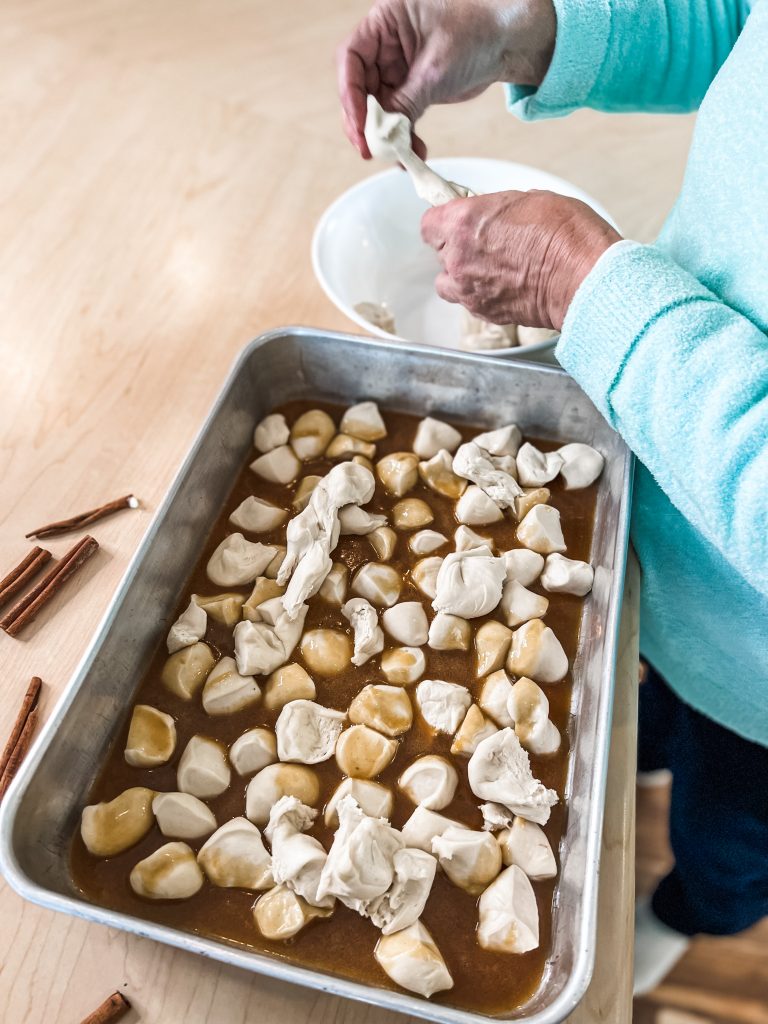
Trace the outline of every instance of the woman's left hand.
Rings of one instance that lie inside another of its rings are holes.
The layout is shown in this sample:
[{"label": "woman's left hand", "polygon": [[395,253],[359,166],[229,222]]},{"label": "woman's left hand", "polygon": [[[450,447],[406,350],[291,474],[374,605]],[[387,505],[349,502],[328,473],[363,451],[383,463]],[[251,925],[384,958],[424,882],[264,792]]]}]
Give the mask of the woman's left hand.
[{"label": "woman's left hand", "polygon": [[473,314],[496,324],[514,323],[560,329],[575,292],[603,252],[622,237],[584,202],[547,191],[507,192],[455,200],[427,211],[422,218],[422,238],[436,250],[443,267],[436,281],[437,292],[448,301],[461,304]]}]

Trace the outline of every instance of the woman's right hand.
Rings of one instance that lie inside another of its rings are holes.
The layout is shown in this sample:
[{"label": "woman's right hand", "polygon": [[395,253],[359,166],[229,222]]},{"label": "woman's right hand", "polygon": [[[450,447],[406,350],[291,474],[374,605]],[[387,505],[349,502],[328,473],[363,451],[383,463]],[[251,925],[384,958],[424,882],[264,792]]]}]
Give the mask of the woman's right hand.
[{"label": "woman's right hand", "polygon": [[[552,0],[379,0],[338,51],[337,62],[339,86],[346,134],[364,158],[371,158],[363,135],[367,94],[373,94],[386,110],[403,112],[414,124],[431,104],[460,102],[478,95],[494,82],[505,81],[534,86],[541,84],[551,59],[556,35],[556,17]],[[416,148],[423,154],[424,146],[416,139]]]}]

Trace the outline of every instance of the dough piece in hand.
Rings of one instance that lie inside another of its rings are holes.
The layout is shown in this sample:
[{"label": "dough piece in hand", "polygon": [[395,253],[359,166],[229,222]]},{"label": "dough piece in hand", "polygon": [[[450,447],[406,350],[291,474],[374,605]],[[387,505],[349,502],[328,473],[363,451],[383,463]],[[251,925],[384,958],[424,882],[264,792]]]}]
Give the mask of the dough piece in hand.
[{"label": "dough piece in hand", "polygon": [[267,416],[259,422],[254,431],[254,445],[259,452],[266,453],[287,443],[291,434],[284,415],[275,413]]},{"label": "dough piece in hand", "polygon": [[452,764],[444,758],[437,755],[425,755],[416,759],[401,775],[398,780],[398,786],[414,804],[423,806],[433,810],[440,810],[451,804],[458,784],[458,774]]},{"label": "dough piece in hand", "polygon": [[563,679],[568,671],[568,659],[555,633],[538,618],[526,623],[514,632],[506,666],[508,673],[517,676],[525,676],[539,683],[556,683]]},{"label": "dough piece in hand", "polygon": [[306,412],[297,418],[291,430],[290,440],[291,446],[298,458],[304,461],[320,458],[323,454],[336,433],[335,423],[327,413],[317,408]]},{"label": "dough piece in hand", "polygon": [[471,757],[480,742],[497,731],[497,726],[489,719],[485,717],[479,707],[473,704],[469,709],[462,723],[454,737],[450,752],[456,756]]},{"label": "dough piece in hand", "polygon": [[464,310],[465,316],[460,338],[460,343],[462,348],[472,351],[494,350],[510,348],[517,346],[516,325],[496,325],[473,316]]},{"label": "dough piece in hand", "polygon": [[265,826],[269,820],[271,808],[284,796],[293,796],[304,805],[311,806],[316,805],[319,799],[320,791],[318,778],[313,770],[302,765],[273,763],[260,770],[250,781],[246,790],[246,815],[250,821],[259,826]]},{"label": "dough piece in hand", "polygon": [[209,799],[218,796],[226,790],[230,783],[231,773],[224,747],[217,741],[201,735],[194,735],[187,744],[179,762],[177,770],[177,784],[179,790],[202,799]]},{"label": "dough piece in hand", "polygon": [[473,439],[474,443],[493,456],[516,456],[522,442],[522,434],[517,424],[510,424],[482,433]]},{"label": "dough piece in hand", "polygon": [[255,496],[249,496],[236,508],[229,518],[229,522],[240,529],[255,533],[260,533],[272,531],[282,525],[288,517],[287,511],[265,500]]},{"label": "dough piece in hand", "polygon": [[493,834],[487,831],[478,831],[451,827],[433,840],[432,851],[438,858],[439,863],[452,883],[473,895],[478,895],[500,872],[502,865],[502,856],[501,849]]},{"label": "dough piece in hand", "polygon": [[210,837],[199,851],[197,859],[210,882],[218,887],[237,888],[259,891],[271,888],[274,884],[271,868],[271,856],[264,846],[259,830],[244,817],[235,817],[223,825]]},{"label": "dough piece in hand", "polygon": [[539,755],[553,754],[559,749],[561,742],[559,731],[549,717],[549,703],[547,697],[538,685],[526,677],[522,677],[513,685],[508,704],[508,709],[515,724],[515,732],[523,747],[530,752]]},{"label": "dough piece in hand", "polygon": [[395,604],[399,597],[402,587],[402,579],[399,573],[392,567],[384,563],[368,562],[360,567],[353,578],[351,588],[353,592],[364,598],[376,607],[390,607]]},{"label": "dough piece in hand", "polygon": [[[340,431],[368,442],[374,442],[382,439],[387,436],[386,427],[377,405],[374,401],[364,401],[348,408],[344,414],[340,424]],[[394,333],[394,322],[391,329],[390,333]],[[389,330],[385,326],[381,329]]]},{"label": "dough piece in hand", "polygon": [[291,447],[287,444],[271,450],[267,453],[261,455],[250,464],[250,469],[267,481],[286,485],[295,481],[301,471],[301,463]]},{"label": "dough piece in hand", "polygon": [[443,651],[448,650],[468,650],[471,642],[471,627],[469,622],[463,618],[443,612],[438,612],[430,626],[428,639],[429,645],[433,650]]},{"label": "dough piece in hand", "polygon": [[452,454],[461,443],[462,438],[460,432],[449,424],[431,417],[427,417],[421,420],[417,429],[413,445],[413,451],[423,460],[430,460],[443,449]]},{"label": "dough piece in hand", "polygon": [[342,613],[352,627],[354,634],[354,652],[351,660],[353,665],[360,666],[366,663],[369,659],[383,650],[384,646],[384,634],[378,623],[378,615],[375,608],[364,598],[355,598],[346,602],[342,609]]},{"label": "dough piece in hand", "polygon": [[152,808],[159,828],[163,835],[169,838],[184,840],[201,838],[209,835],[217,829],[216,819],[209,807],[203,802],[190,794],[178,792],[157,793],[152,803]]},{"label": "dough piece in hand", "polygon": [[424,654],[418,647],[402,647],[385,651],[381,658],[381,671],[389,683],[401,686],[406,686],[418,681],[426,670],[426,659]]},{"label": "dough piece in hand", "polygon": [[529,879],[518,866],[512,865],[504,870],[498,877],[482,894],[479,901],[479,925],[476,938],[482,948],[502,953],[524,953],[537,948],[539,943],[539,916],[535,895]]},{"label": "dough piece in hand", "polygon": [[517,528],[516,535],[520,542],[530,549],[544,555],[554,552],[564,552],[566,548],[562,530],[559,511],[551,506],[543,504],[537,504],[530,510]]},{"label": "dough piece in hand", "polygon": [[506,621],[507,625],[514,628],[532,619],[541,618],[546,614],[549,606],[548,599],[529,590],[516,580],[505,583],[502,596],[501,609]]},{"label": "dough piece in hand", "polygon": [[205,634],[207,627],[207,615],[204,609],[198,606],[193,597],[187,608],[171,627],[167,639],[167,649],[170,654],[201,641]]},{"label": "dough piece in hand", "polygon": [[512,684],[505,671],[501,669],[488,675],[481,685],[478,702],[482,711],[501,727],[511,727],[514,723],[508,709],[508,704],[512,689]]},{"label": "dough piece in hand", "polygon": [[150,899],[186,899],[195,895],[202,887],[204,879],[194,853],[185,842],[169,842],[136,864],[129,876],[131,888],[140,896]]},{"label": "dough piece in hand", "polygon": [[210,557],[206,569],[209,579],[218,586],[241,586],[251,583],[262,574],[278,552],[275,546],[246,540],[241,533],[233,533],[221,542]]},{"label": "dough piece in hand", "polygon": [[554,479],[560,471],[563,465],[562,456],[557,452],[551,452],[543,453],[533,445],[527,442],[519,450],[516,457],[518,478],[521,484],[527,487],[541,487]]},{"label": "dough piece in hand", "polygon": [[527,548],[519,548],[504,552],[501,557],[505,567],[506,577],[506,582],[517,581],[523,586],[528,587],[539,577],[544,567],[545,561],[542,555]]},{"label": "dough piece in hand", "polygon": [[145,704],[136,704],[133,711],[124,754],[126,762],[134,767],[155,767],[167,763],[173,755],[176,745],[176,733],[175,722],[171,715]]},{"label": "dough piece in hand", "polygon": [[380,774],[392,761],[397,751],[398,745],[397,741],[387,737],[363,724],[356,724],[342,733],[337,742],[335,751],[336,761],[342,773],[354,778],[371,779]]},{"label": "dough piece in hand", "polygon": [[500,521],[504,518],[502,509],[477,485],[471,484],[466,490],[457,503],[455,515],[459,523],[470,526],[479,526],[492,524]]},{"label": "dough piece in hand", "polygon": [[418,468],[419,461],[418,456],[411,452],[397,452],[386,455],[376,463],[376,475],[389,493],[397,497],[402,497],[416,485],[419,479]]},{"label": "dough piece in hand", "polygon": [[390,737],[396,737],[408,731],[412,724],[412,706],[407,693],[402,687],[380,684],[367,684],[354,698],[349,707],[349,720],[355,724],[363,724]]},{"label": "dough piece in hand", "polygon": [[462,828],[467,827],[448,817],[442,815],[423,806],[417,806],[405,823],[401,831],[402,837],[408,848],[415,848],[431,853],[433,839],[437,836],[443,835],[449,827]]},{"label": "dough piece in hand", "polygon": [[375,925],[381,929],[383,935],[389,935],[408,927],[418,919],[423,911],[431,890],[437,867],[437,861],[432,855],[420,850],[406,848],[397,851],[393,857],[394,879],[389,889],[380,897],[370,902],[366,908],[366,913]]},{"label": "dough piece in hand", "polygon": [[557,331],[550,328],[518,325],[517,332],[518,345],[524,347],[553,340],[559,336]]},{"label": "dough piece in hand", "polygon": [[152,803],[156,793],[145,787],[133,787],[125,790],[110,801],[87,806],[83,810],[81,820],[81,836],[88,851],[96,857],[112,857],[126,850],[137,843],[147,834],[154,822]]},{"label": "dough piece in hand", "polygon": [[496,620],[489,620],[481,625],[475,635],[475,647],[477,655],[476,670],[476,676],[480,678],[503,668],[511,644],[512,630]]},{"label": "dough piece in hand", "polygon": [[266,939],[274,941],[283,941],[293,937],[315,918],[331,916],[332,909],[314,907],[285,885],[279,885],[271,889],[258,899],[253,907],[254,922],[258,930]]},{"label": "dough piece in hand", "polygon": [[599,477],[604,465],[604,457],[591,446],[580,443],[572,443],[561,447],[557,452],[562,460],[562,466],[560,472],[567,490],[578,489],[589,486]]},{"label": "dough piece in hand", "polygon": [[557,873],[557,864],[551,847],[546,835],[539,825],[516,816],[512,825],[499,834],[497,838],[501,848],[504,865],[516,864],[531,879],[535,881],[553,878]]},{"label": "dough piece in hand", "polygon": [[504,728],[481,742],[470,759],[468,769],[468,777],[471,790],[477,798],[501,804],[515,814],[542,825],[549,820],[552,806],[558,802],[557,793],[547,788],[532,775],[528,756],[511,728]]},{"label": "dough piece in hand", "polygon": [[497,607],[501,599],[505,576],[505,568],[502,560],[493,556],[489,548],[476,548],[468,551],[450,553],[443,561],[437,576],[435,597],[432,607],[438,612],[444,612],[467,619],[485,616]]},{"label": "dough piece in hand", "polygon": [[459,476],[471,481],[501,508],[514,508],[515,499],[522,494],[522,488],[515,477],[517,471],[515,461],[511,456],[493,456],[481,448],[474,442],[468,442],[460,446],[453,460],[453,471]]},{"label": "dough piece in hand", "polygon": [[364,813],[372,818],[391,818],[394,800],[392,792],[385,785],[366,779],[360,779],[348,777],[343,780],[334,791],[325,807],[324,818],[326,825],[331,828],[335,828],[338,824],[338,805],[345,796],[352,796]]},{"label": "dough piece in hand", "polygon": [[419,463],[419,474],[426,485],[439,494],[455,500],[461,497],[467,487],[467,481],[453,472],[453,459],[449,451],[443,447],[432,458]]},{"label": "dough piece in hand", "polygon": [[429,630],[429,625],[423,605],[417,601],[410,601],[396,604],[383,611],[381,618],[382,624],[387,633],[399,643],[409,646],[421,646],[427,642]]},{"label": "dough piece in hand", "polygon": [[469,691],[464,686],[436,679],[424,680],[417,686],[416,693],[417,700],[423,718],[434,731],[449,734],[455,733],[463,719],[472,701]]},{"label": "dough piece in hand", "polygon": [[428,998],[437,992],[453,988],[453,980],[431,935],[420,920],[408,927],[379,939],[374,952],[376,960],[388,976],[401,987]]},{"label": "dough piece in hand", "polygon": [[204,682],[216,662],[211,649],[207,644],[200,642],[174,653],[167,659],[161,674],[162,682],[168,690],[183,700],[191,700]]},{"label": "dough piece in hand", "polygon": [[284,796],[271,809],[265,835],[272,848],[272,874],[276,883],[284,884],[311,905],[331,910],[335,899],[319,894],[319,888],[322,875],[327,859],[327,854],[323,846],[316,838],[304,834],[312,825],[318,813],[293,796]]},{"label": "dough piece in hand", "polygon": [[316,690],[313,680],[300,665],[293,663],[277,669],[269,676],[264,693],[264,707],[273,710],[280,709],[291,701],[302,700],[315,700]]},{"label": "dough piece in hand", "polygon": [[594,578],[594,571],[591,565],[583,561],[570,559],[558,553],[554,553],[547,556],[545,567],[541,577],[541,584],[547,591],[557,593],[566,593],[581,597],[586,596],[592,589]]},{"label": "dough piece in hand", "polygon": [[347,635],[337,630],[327,629],[309,630],[302,639],[300,649],[302,656],[310,670],[316,674],[326,677],[333,677],[339,675],[350,665],[352,657],[352,645]]},{"label": "dough piece in hand", "polygon": [[261,690],[254,677],[239,674],[234,658],[224,656],[215,666],[210,673],[203,688],[202,703],[206,713],[213,716],[231,714],[238,712],[258,702],[261,698]]},{"label": "dough piece in hand", "polygon": [[328,708],[309,700],[295,700],[285,705],[279,715],[275,726],[278,758],[284,762],[297,762],[305,764],[315,764],[329,759],[333,754],[347,717],[345,713]]},{"label": "dough piece in hand", "polygon": [[422,559],[412,568],[410,575],[412,581],[425,596],[434,599],[437,591],[437,578],[444,559],[438,556],[432,556]]},{"label": "dough piece in hand", "polygon": [[231,746],[229,752],[229,759],[238,774],[242,776],[253,774],[265,767],[277,761],[276,737],[272,731],[264,727],[255,727],[244,732]]}]

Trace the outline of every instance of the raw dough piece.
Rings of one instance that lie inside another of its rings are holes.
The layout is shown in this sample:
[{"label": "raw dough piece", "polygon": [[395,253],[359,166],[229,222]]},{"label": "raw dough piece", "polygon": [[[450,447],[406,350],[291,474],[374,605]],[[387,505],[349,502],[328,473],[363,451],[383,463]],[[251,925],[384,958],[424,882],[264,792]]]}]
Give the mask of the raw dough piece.
[{"label": "raw dough piece", "polygon": [[426,659],[424,654],[418,647],[402,647],[386,651],[381,658],[381,670],[388,682],[396,685],[405,686],[417,681],[423,674],[426,669]]},{"label": "raw dough piece", "polygon": [[493,350],[509,348],[517,346],[516,326],[512,324],[508,325],[496,325],[471,315],[465,309],[460,339],[461,347],[470,351],[481,350]]},{"label": "raw dough piece", "polygon": [[348,637],[339,631],[330,629],[309,630],[304,636],[300,648],[302,656],[310,670],[318,675],[329,677],[338,675],[349,666],[352,656],[352,646]]},{"label": "raw dough piece", "polygon": [[152,803],[152,808],[159,828],[164,836],[175,839],[198,839],[213,833],[217,827],[216,818],[206,804],[193,795],[181,792],[157,793]]},{"label": "raw dough piece", "polygon": [[211,650],[206,643],[197,643],[173,654],[168,658],[162,670],[161,679],[166,688],[182,700],[191,700],[203,683],[216,661]]},{"label": "raw dough piece", "polygon": [[386,516],[373,514],[352,503],[339,511],[340,531],[342,535],[364,536],[372,533],[386,524],[387,520]]},{"label": "raw dough piece", "polygon": [[186,899],[196,894],[202,886],[204,879],[193,852],[189,846],[182,842],[171,842],[164,845],[147,857],[137,863],[132,870],[129,877],[131,888],[140,896],[151,899]]},{"label": "raw dough piece", "polygon": [[283,414],[273,413],[261,420],[254,430],[254,446],[263,454],[288,443],[290,432]]},{"label": "raw dough piece", "polygon": [[556,877],[557,867],[553,851],[545,833],[539,825],[516,816],[512,825],[499,834],[497,838],[502,850],[504,865],[516,864],[531,879],[535,881]]},{"label": "raw dough piece", "polygon": [[206,611],[207,615],[216,622],[231,628],[240,620],[245,599],[243,595],[232,592],[209,596],[193,595],[193,600]]},{"label": "raw dough piece", "polygon": [[433,604],[433,609],[468,619],[487,615],[496,608],[501,599],[505,575],[504,562],[492,555],[489,548],[475,548],[468,551],[449,553],[442,562],[436,581],[436,594]]},{"label": "raw dough piece", "polygon": [[515,477],[515,459],[511,456],[492,456],[473,441],[460,446],[453,459],[453,470],[455,474],[474,483],[501,509],[514,508],[515,499],[522,494],[522,488]]},{"label": "raw dough piece", "polygon": [[419,461],[418,456],[410,452],[397,452],[386,455],[376,463],[376,474],[387,491],[397,497],[402,497],[415,486],[419,479],[418,468]]},{"label": "raw dough piece", "polygon": [[332,909],[313,907],[284,884],[271,889],[257,900],[253,908],[254,921],[260,933],[266,938],[273,941],[283,941],[293,937],[315,918],[331,916]]},{"label": "raw dough piece", "polygon": [[413,444],[413,451],[423,460],[430,460],[443,449],[453,453],[461,443],[462,438],[460,432],[449,424],[431,417],[426,417],[420,421]]},{"label": "raw dough piece", "polygon": [[241,610],[242,618],[254,622],[264,621],[263,614],[260,606],[278,597],[282,597],[286,589],[279,585],[276,581],[265,576],[259,576],[256,580],[251,594],[243,604]]},{"label": "raw dough piece", "polygon": [[341,607],[346,598],[348,569],[343,563],[334,562],[318,593],[321,598],[334,606]]},{"label": "raw dough piece", "polygon": [[264,707],[272,710],[279,709],[292,701],[299,700],[315,700],[316,690],[314,682],[305,670],[300,665],[293,663],[277,669],[269,676],[264,693]]},{"label": "raw dough piece", "polygon": [[477,653],[476,674],[479,678],[503,668],[511,644],[512,630],[495,620],[489,620],[481,625],[475,635],[475,648]]},{"label": "raw dough piece", "polygon": [[318,812],[300,801],[294,796],[283,796],[271,809],[265,835],[272,848],[272,873],[276,883],[285,885],[313,906],[329,909],[333,908],[334,898],[319,893],[320,882],[327,859],[327,854],[321,843],[315,838],[304,834],[312,825]]},{"label": "raw dough piece", "polygon": [[274,884],[271,869],[271,856],[264,846],[259,830],[244,817],[235,817],[220,827],[206,842],[199,851],[197,859],[210,882],[218,887],[239,888],[258,891],[271,888]]},{"label": "raw dough piece", "polygon": [[493,835],[486,831],[477,831],[461,828],[449,827],[442,835],[435,838],[432,843],[432,851],[438,858],[439,863],[452,883],[474,895],[478,895],[499,873],[502,867],[502,855],[500,846]]},{"label": "raw dough piece", "polygon": [[229,520],[232,524],[240,529],[255,533],[270,532],[283,524],[288,516],[287,511],[265,500],[255,496],[249,496],[238,506],[230,516]]},{"label": "raw dough piece", "polygon": [[572,443],[561,447],[557,452],[563,462],[560,472],[567,490],[578,489],[587,487],[597,479],[602,471],[604,464],[604,457],[591,446],[580,443]]},{"label": "raw dough piece", "polygon": [[318,778],[313,770],[302,765],[273,763],[260,770],[250,781],[246,790],[246,815],[255,825],[264,826],[268,822],[271,808],[284,796],[293,796],[306,805],[316,805],[319,799],[320,790]]},{"label": "raw dough piece", "polygon": [[487,676],[482,683],[478,700],[479,705],[483,712],[501,727],[510,727],[515,723],[508,710],[508,704],[512,689],[512,684],[504,670],[500,669]]},{"label": "raw dough piece", "polygon": [[450,752],[456,756],[471,757],[480,742],[497,731],[497,726],[489,719],[485,717],[479,707],[474,704],[469,708],[465,717],[454,737]]},{"label": "raw dough piece", "polygon": [[540,554],[549,554],[553,552],[563,552],[567,549],[563,536],[559,511],[551,506],[543,504],[536,504],[527,514],[517,528],[516,535],[522,544]]},{"label": "raw dough piece", "polygon": [[364,598],[355,598],[346,602],[342,609],[342,613],[352,627],[354,634],[354,652],[351,660],[353,665],[358,666],[365,664],[369,659],[383,650],[384,646],[384,634],[378,623],[378,615],[375,608]]},{"label": "raw dough piece", "polygon": [[479,447],[493,456],[516,456],[522,442],[522,434],[517,424],[509,424],[480,434],[472,439]]},{"label": "raw dough piece", "polygon": [[453,988],[453,980],[431,935],[420,920],[408,927],[389,935],[384,935],[379,940],[374,952],[375,958],[385,972],[395,983],[408,990],[428,998],[437,992]]},{"label": "raw dough piece", "polygon": [[440,651],[449,650],[468,650],[471,642],[471,625],[466,619],[444,612],[438,612],[430,626],[428,640],[430,648]]},{"label": "raw dough piece", "polygon": [[467,481],[453,473],[453,459],[450,452],[445,448],[441,448],[432,458],[419,463],[419,474],[424,482],[434,491],[444,496],[454,499],[459,499],[467,487]]},{"label": "raw dough piece", "polygon": [[507,661],[507,671],[516,676],[526,676],[539,683],[556,683],[563,679],[568,671],[568,659],[555,633],[538,618],[526,623],[513,633],[512,641]]},{"label": "raw dough piece", "polygon": [[488,525],[500,521],[504,518],[502,510],[481,488],[473,484],[468,487],[457,503],[455,515],[459,523],[470,526],[477,526]]},{"label": "raw dough piece", "polygon": [[136,704],[133,711],[124,754],[126,762],[134,767],[154,767],[167,763],[174,754],[176,743],[176,733],[175,722],[171,715],[145,704]]},{"label": "raw dough piece", "polygon": [[520,522],[535,504],[547,504],[551,496],[550,490],[547,487],[527,488],[524,493],[519,497],[515,499],[514,511],[515,517]]},{"label": "raw dough piece", "polygon": [[278,758],[284,762],[297,762],[305,764],[315,764],[329,759],[332,755],[347,718],[345,713],[325,707],[310,700],[295,700],[285,705],[282,709],[275,725]]},{"label": "raw dough piece", "polygon": [[392,521],[395,528],[403,531],[423,528],[433,521],[434,517],[431,509],[426,502],[418,498],[404,498],[395,505],[392,511]]},{"label": "raw dough piece", "polygon": [[476,938],[482,948],[502,953],[524,953],[537,948],[539,943],[539,916],[535,895],[529,879],[519,867],[512,865],[504,870],[498,877],[482,894],[479,901],[479,925]]},{"label": "raw dough piece", "polygon": [[409,540],[409,547],[413,554],[420,556],[430,554],[442,547],[448,542],[446,537],[442,533],[428,529],[424,529],[412,535]]},{"label": "raw dough piece", "polygon": [[453,799],[458,783],[458,774],[452,764],[444,758],[437,755],[425,755],[416,759],[401,775],[398,780],[398,785],[413,803],[434,810],[440,810],[448,806]]},{"label": "raw dough piece", "polygon": [[470,693],[464,686],[436,679],[422,680],[416,688],[416,696],[422,716],[432,729],[449,735],[455,733],[463,719],[472,701]]},{"label": "raw dough piece", "polygon": [[393,557],[397,543],[397,535],[394,530],[387,526],[381,526],[376,529],[367,535],[370,543],[380,561],[387,561]]},{"label": "raw dough piece", "polygon": [[563,460],[558,452],[542,452],[530,443],[526,442],[522,445],[517,454],[516,461],[519,482],[526,487],[541,487],[554,479],[558,474],[563,464]]},{"label": "raw dough piece", "polygon": [[429,599],[435,599],[437,588],[437,578],[444,559],[438,556],[430,556],[419,561],[412,569],[410,575],[413,582]]},{"label": "raw dough piece", "polygon": [[334,460],[353,460],[357,457],[361,457],[366,460],[364,464],[367,469],[370,465],[370,460],[374,458],[376,453],[375,445],[339,432],[332,440],[325,453],[326,458]]},{"label": "raw dough piece", "polygon": [[541,755],[553,754],[559,749],[561,741],[559,731],[549,717],[549,703],[547,697],[538,685],[526,677],[521,677],[514,685],[508,701],[508,709],[511,717],[514,721],[516,735],[525,749],[534,754]]},{"label": "raw dough piece", "polygon": [[179,791],[191,794],[201,799],[208,799],[218,796],[226,790],[230,783],[231,774],[224,747],[216,740],[200,735],[194,735],[187,744],[177,767],[177,783]]},{"label": "raw dough piece", "polygon": [[203,688],[202,701],[205,712],[212,716],[236,713],[258,702],[261,697],[261,690],[253,676],[239,674],[234,658],[224,657],[215,666],[210,673]]},{"label": "raw dough piece", "polygon": [[229,759],[238,774],[242,776],[253,774],[265,767],[277,761],[276,737],[272,731],[264,727],[255,727],[244,732],[231,746],[229,752]]},{"label": "raw dough piece", "polygon": [[518,325],[517,334],[519,346],[524,347],[549,341],[559,336],[557,331],[549,328]]},{"label": "raw dough piece", "polygon": [[96,857],[112,857],[138,843],[149,831],[154,821],[152,805],[155,792],[145,787],[133,787],[125,790],[110,801],[88,806],[83,809],[81,820],[81,836],[88,851]]},{"label": "raw dough piece", "polygon": [[267,453],[261,455],[250,464],[250,469],[258,475],[269,482],[277,483],[285,485],[292,483],[297,477],[301,470],[301,463],[290,446],[286,444],[271,450]]},{"label": "raw dough piece", "polygon": [[339,784],[330,798],[325,808],[324,819],[327,826],[332,828],[338,826],[338,803],[347,795],[352,796],[364,813],[369,816],[376,818],[390,818],[393,807],[393,795],[387,787],[379,783],[365,779],[359,779],[348,777]]},{"label": "raw dough piece", "polygon": [[[374,442],[382,439],[387,436],[386,426],[375,401],[364,401],[348,408],[342,418],[340,425],[340,431],[368,442]],[[394,323],[392,329],[389,333],[394,333]]]},{"label": "raw dough piece", "polygon": [[402,687],[380,684],[367,684],[354,698],[349,707],[349,720],[355,724],[363,724],[390,737],[396,737],[408,731],[412,724],[412,706],[407,693]]},{"label": "raw dough piece", "polygon": [[396,740],[387,737],[363,724],[357,724],[344,731],[337,741],[335,753],[337,763],[343,774],[356,778],[371,779],[380,774],[392,761],[397,751],[398,745]]},{"label": "raw dough piece", "polygon": [[427,643],[429,626],[426,614],[421,603],[417,601],[399,603],[383,611],[381,621],[387,633],[400,643],[410,646],[420,646]]},{"label": "raw dough piece", "polygon": [[461,552],[486,547],[493,552],[494,544],[492,539],[488,537],[480,535],[465,525],[460,525],[456,530],[454,534],[455,548],[456,552]]},{"label": "raw dough piece", "polygon": [[526,589],[517,579],[504,583],[501,605],[501,610],[508,626],[514,628],[534,618],[542,618],[547,612],[549,605],[549,599]]},{"label": "raw dough piece", "polygon": [[407,847],[420,849],[431,853],[433,839],[437,836],[441,836],[450,827],[463,828],[467,827],[458,822],[422,806],[417,806],[402,828],[401,833]]},{"label": "raw dough piece", "polygon": [[476,797],[501,804],[515,814],[542,825],[548,821],[552,806],[558,802],[557,793],[547,788],[532,775],[528,756],[511,728],[504,728],[481,742],[470,759],[468,769],[469,785]]},{"label": "raw dough piece", "polygon": [[218,586],[241,586],[251,583],[262,574],[274,557],[277,551],[275,546],[246,540],[241,533],[233,533],[221,542],[210,557],[206,569],[209,579]]},{"label": "raw dough piece", "polygon": [[389,309],[385,302],[362,301],[354,305],[354,310],[364,319],[374,326],[387,333],[392,335],[396,335],[396,329],[394,316]]},{"label": "raw dough piece", "polygon": [[394,879],[389,889],[380,897],[370,902],[366,908],[366,914],[385,936],[392,934],[412,925],[420,916],[428,899],[437,869],[437,860],[431,855],[421,850],[405,848],[397,851],[393,857]]},{"label": "raw dough piece", "polygon": [[187,608],[171,627],[167,639],[167,649],[170,654],[201,641],[205,635],[207,627],[207,615],[204,609],[198,606],[193,597]]},{"label": "raw dough piece", "polygon": [[524,548],[508,550],[501,555],[505,568],[507,583],[515,579],[523,586],[529,586],[540,576],[545,564],[543,556],[537,552]]},{"label": "raw dough piece", "polygon": [[282,598],[275,598],[260,605],[258,610],[262,617],[262,622],[242,621],[234,629],[235,652],[238,670],[242,675],[267,675],[286,663],[295,649],[301,635],[308,606],[303,605],[295,618],[291,619],[282,609]]},{"label": "raw dough piece", "polygon": [[568,593],[582,598],[591,591],[594,579],[594,571],[591,565],[583,561],[570,559],[558,553],[554,553],[547,556],[545,567],[541,577],[541,584],[547,591],[557,593]]},{"label": "raw dough piece", "polygon": [[295,454],[304,461],[320,458],[323,454],[336,433],[335,423],[327,413],[317,408],[306,412],[299,416],[291,428],[290,442]]},{"label": "raw dough piece", "polygon": [[402,579],[399,573],[392,567],[383,563],[367,562],[360,567],[353,578],[351,587],[352,591],[364,598],[377,607],[391,607],[398,599],[402,586]]}]

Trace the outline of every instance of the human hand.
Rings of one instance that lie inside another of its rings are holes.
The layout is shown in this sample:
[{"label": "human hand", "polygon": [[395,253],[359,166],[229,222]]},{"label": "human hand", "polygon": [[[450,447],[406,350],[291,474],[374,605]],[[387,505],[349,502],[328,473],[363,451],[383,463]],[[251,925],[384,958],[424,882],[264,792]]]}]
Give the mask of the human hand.
[{"label": "human hand", "polygon": [[[553,54],[557,20],[551,0],[378,0],[337,53],[338,81],[346,135],[366,160],[371,157],[363,135],[366,113],[366,95],[372,93],[386,110],[405,113],[413,124],[432,103],[456,103],[478,95],[494,82],[509,81],[522,85],[538,85],[543,79]],[[415,136],[414,147],[421,157],[425,155],[425,145]]]},{"label": "human hand", "polygon": [[582,201],[547,191],[510,191],[454,201],[427,211],[422,218],[422,238],[436,250],[443,268],[436,281],[438,295],[450,302],[459,303],[473,314],[496,324],[512,323],[561,329],[565,315],[575,292],[602,253],[621,237],[604,219]]}]

